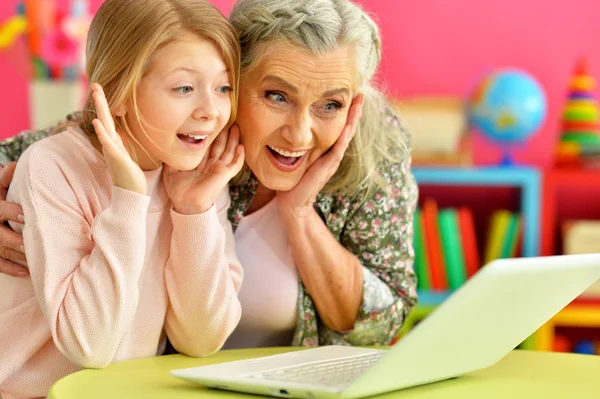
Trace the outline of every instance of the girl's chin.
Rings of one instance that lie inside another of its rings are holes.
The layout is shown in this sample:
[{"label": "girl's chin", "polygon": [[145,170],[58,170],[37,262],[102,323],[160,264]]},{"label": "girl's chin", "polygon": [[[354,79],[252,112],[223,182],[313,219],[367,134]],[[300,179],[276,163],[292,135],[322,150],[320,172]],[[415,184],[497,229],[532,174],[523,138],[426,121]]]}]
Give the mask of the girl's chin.
[{"label": "girl's chin", "polygon": [[165,160],[165,164],[169,165],[170,167],[179,171],[190,171],[196,169],[202,160],[202,158],[197,159],[189,160],[173,159]]}]

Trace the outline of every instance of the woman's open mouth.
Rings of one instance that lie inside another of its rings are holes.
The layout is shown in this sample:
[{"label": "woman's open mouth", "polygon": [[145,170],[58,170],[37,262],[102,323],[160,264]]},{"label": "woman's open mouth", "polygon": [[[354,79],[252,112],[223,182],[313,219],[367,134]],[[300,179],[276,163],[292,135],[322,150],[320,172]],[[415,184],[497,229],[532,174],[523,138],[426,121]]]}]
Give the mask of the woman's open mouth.
[{"label": "woman's open mouth", "polygon": [[267,156],[271,161],[276,168],[282,171],[286,172],[290,172],[296,170],[302,163],[309,151],[305,150],[301,151],[288,151],[279,147],[267,145],[265,151],[267,152]]}]

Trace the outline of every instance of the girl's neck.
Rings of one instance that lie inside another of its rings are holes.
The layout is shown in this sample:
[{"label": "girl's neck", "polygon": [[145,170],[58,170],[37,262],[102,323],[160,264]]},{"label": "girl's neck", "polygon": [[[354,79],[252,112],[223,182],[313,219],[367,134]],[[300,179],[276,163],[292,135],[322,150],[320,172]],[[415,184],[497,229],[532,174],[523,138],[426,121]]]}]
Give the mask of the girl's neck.
[{"label": "girl's neck", "polygon": [[266,205],[272,200],[276,197],[276,191],[270,189],[266,187],[261,183],[259,182],[256,192],[248,208],[245,213],[246,216],[260,209]]}]

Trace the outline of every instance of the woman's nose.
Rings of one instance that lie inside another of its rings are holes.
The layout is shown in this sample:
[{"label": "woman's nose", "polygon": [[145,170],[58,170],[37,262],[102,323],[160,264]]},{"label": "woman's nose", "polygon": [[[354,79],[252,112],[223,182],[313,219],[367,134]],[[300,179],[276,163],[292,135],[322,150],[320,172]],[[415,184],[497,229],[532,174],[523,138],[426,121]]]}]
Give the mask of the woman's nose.
[{"label": "woman's nose", "polygon": [[293,119],[283,131],[282,135],[295,149],[304,149],[311,143],[313,136],[312,130],[313,126],[311,117],[307,114],[305,114]]}]

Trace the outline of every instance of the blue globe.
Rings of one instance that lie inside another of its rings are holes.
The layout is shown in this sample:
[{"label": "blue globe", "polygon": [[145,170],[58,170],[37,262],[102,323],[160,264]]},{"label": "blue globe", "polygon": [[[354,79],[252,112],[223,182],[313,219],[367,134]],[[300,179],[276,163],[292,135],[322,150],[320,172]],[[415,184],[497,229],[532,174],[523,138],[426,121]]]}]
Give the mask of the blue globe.
[{"label": "blue globe", "polygon": [[495,72],[485,78],[479,83],[468,101],[468,113],[471,124],[490,139],[507,143],[514,142],[523,142],[538,130],[546,117],[547,103],[545,94],[539,83],[527,73],[517,69],[504,69]]}]

